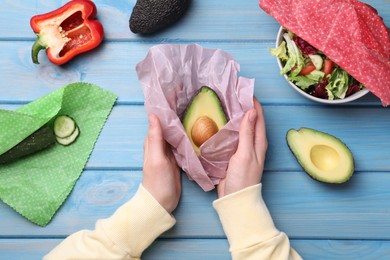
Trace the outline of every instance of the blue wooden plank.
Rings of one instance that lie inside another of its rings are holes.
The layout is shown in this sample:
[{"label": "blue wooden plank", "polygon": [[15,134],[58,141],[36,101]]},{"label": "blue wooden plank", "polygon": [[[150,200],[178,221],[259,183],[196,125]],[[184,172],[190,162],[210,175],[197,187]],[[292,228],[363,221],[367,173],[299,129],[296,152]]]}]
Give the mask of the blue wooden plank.
[{"label": "blue wooden plank", "polygon": [[[314,181],[303,172],[265,172],[263,179],[263,195],[277,227],[288,234],[293,239],[377,239],[390,240],[390,230],[389,215],[390,209],[390,193],[388,187],[390,180],[390,174],[381,172],[358,172],[346,185],[328,185]],[[131,198],[141,181],[142,172],[132,171],[85,171],[79,180],[66,202],[60,209],[50,224],[44,228],[36,226],[26,220],[4,204],[0,202],[0,238],[14,237],[18,238],[45,237],[63,237],[82,229],[92,229],[97,219],[108,217],[121,205]],[[212,201],[217,198],[215,191],[205,193],[194,183],[183,176],[183,188],[182,197],[178,208],[174,213],[178,223],[172,229],[163,235],[167,238],[221,238],[225,237],[218,218],[212,206]]]},{"label": "blue wooden plank", "polygon": [[[386,184],[379,184],[382,182],[386,183],[390,176],[389,172],[357,172],[347,183],[340,185],[334,185],[317,182],[302,172],[291,172],[285,173],[271,172],[264,175],[264,198],[268,206],[276,226],[294,238],[317,239],[387,239],[390,231],[389,214],[390,204],[388,203],[389,191],[385,189]],[[365,232],[371,233],[370,237],[363,238]]]},{"label": "blue wooden plank", "polygon": [[[273,34],[278,26],[276,22],[270,17],[260,10],[256,1],[228,2],[219,0],[217,1],[193,1],[189,10],[183,18],[178,22],[153,37],[153,39],[170,39],[174,41],[182,39],[201,39],[214,40],[227,39],[232,40],[251,39],[263,39]],[[67,1],[53,1],[41,3],[36,1],[32,1],[25,3],[21,0],[8,3],[2,3],[6,0],[2,0],[0,3],[4,10],[0,14],[0,19],[14,25],[14,31],[10,31],[6,26],[0,26],[0,38],[25,39],[33,39],[35,36],[30,28],[29,21],[32,16],[54,10]],[[129,20],[135,1],[94,1],[98,9],[98,18],[104,26],[105,32],[105,38],[109,40],[150,40],[150,37],[145,37],[132,33],[129,28]],[[250,33],[250,31],[256,31],[256,33]],[[236,12],[238,8],[241,12]]]},{"label": "blue wooden plank", "polygon": [[301,127],[307,127],[331,134],[341,139],[350,149],[354,155],[355,163],[355,169],[358,171],[370,170],[371,171],[390,171],[389,167],[390,141],[387,130],[390,126],[390,122],[384,119],[388,118],[388,109],[383,108],[375,109],[369,109],[358,107],[351,108],[335,107],[310,107],[269,106],[265,107],[266,123],[268,131],[267,133],[270,144],[268,150],[266,168],[272,170],[297,170],[297,164],[291,153],[286,147],[285,135],[290,128],[298,129]]},{"label": "blue wooden plank", "polygon": [[[217,41],[226,40],[243,41],[273,39],[279,24],[258,7],[258,1],[229,1],[219,0],[209,1],[205,0],[199,1],[192,1],[191,7],[184,17],[180,21],[169,28],[152,37],[144,37],[131,33],[128,26],[128,20],[136,0],[122,1],[94,0],[98,9],[98,18],[102,23],[105,29],[106,40],[134,40],[138,41],[149,40],[166,40],[171,41],[192,40]],[[58,0],[54,1],[28,1],[18,0],[12,1],[0,0],[0,39],[33,39],[35,36],[30,28],[29,21],[32,16],[54,10],[67,2]],[[390,9],[389,5],[386,1],[376,0],[365,1],[375,7],[383,17],[386,24],[390,25]],[[12,30],[8,27],[12,24]]]},{"label": "blue wooden plank", "polygon": [[374,259],[387,259],[390,254],[390,241],[367,241],[345,240],[292,240],[291,243],[294,248],[299,252],[304,259],[322,260],[353,259],[365,259],[369,260]]},{"label": "blue wooden plank", "polygon": [[[390,241],[374,241],[340,240],[333,241],[325,240],[292,240],[291,244],[300,254],[304,259],[311,260],[319,260],[323,259],[330,260],[359,259],[363,260],[380,259],[386,259],[390,253]],[[155,260],[168,260],[175,259],[198,260],[198,259],[223,260],[230,259],[229,247],[227,241],[223,239],[212,240],[208,239],[158,239],[142,254],[142,259],[146,260],[150,259]],[[57,239],[23,239],[19,240],[9,239],[0,240],[0,259],[12,259],[17,260],[28,259],[32,260],[36,259],[40,259],[48,252],[58,244],[61,240]]]},{"label": "blue wooden plank", "polygon": [[[159,43],[127,43],[121,42],[105,43],[99,48],[90,52],[77,57],[65,66],[57,66],[50,63],[43,51],[40,56],[40,65],[33,64],[31,60],[31,50],[32,42],[0,42],[0,52],[2,56],[0,63],[0,77],[4,86],[0,99],[0,103],[32,101],[66,84],[77,81],[84,81],[96,84],[119,95],[118,102],[143,104],[144,97],[135,69],[136,64],[145,58],[148,49]],[[231,54],[241,66],[240,76],[255,79],[255,94],[263,103],[280,104],[319,105],[308,100],[296,92],[279,73],[276,59],[269,54],[269,48],[273,47],[274,43],[270,41],[261,43],[220,43],[216,42],[206,43],[199,43],[206,48],[219,48]],[[370,94],[361,99],[351,103],[353,105],[369,105],[380,106],[379,99]]]},{"label": "blue wooden plank", "polygon": [[[336,107],[332,108],[320,106],[316,107],[296,106],[264,106],[269,146],[265,168],[271,171],[297,171],[301,169],[288,148],[285,139],[285,135],[290,128],[310,127],[334,135],[347,144],[354,156],[357,171],[390,171],[389,159],[390,149],[390,142],[387,129],[390,129],[390,123],[388,119],[388,109],[384,108]],[[87,168],[132,168],[142,168],[143,141],[147,130],[147,115],[143,106],[134,106],[120,105],[114,107],[98,140],[87,164]],[[0,108],[14,109],[17,105],[0,105]]]}]

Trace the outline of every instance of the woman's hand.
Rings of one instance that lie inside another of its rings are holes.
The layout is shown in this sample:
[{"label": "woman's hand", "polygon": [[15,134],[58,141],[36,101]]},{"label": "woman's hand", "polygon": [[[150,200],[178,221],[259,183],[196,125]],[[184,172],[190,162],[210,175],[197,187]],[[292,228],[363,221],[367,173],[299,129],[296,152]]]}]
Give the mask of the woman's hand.
[{"label": "woman's hand", "polygon": [[142,184],[163,207],[170,213],[177,207],[180,198],[181,190],[180,171],[169,145],[164,139],[160,122],[157,116],[153,114],[148,114],[149,125],[149,129],[144,142],[144,153],[143,176]]},{"label": "woman's hand", "polygon": [[248,111],[243,118],[240,125],[239,134],[239,143],[236,153],[231,158],[227,170],[226,177],[219,182],[217,189],[219,199],[224,196],[238,191],[253,185],[260,183],[264,166],[265,155],[268,145],[266,133],[263,109],[255,97],[254,100],[254,108]]}]

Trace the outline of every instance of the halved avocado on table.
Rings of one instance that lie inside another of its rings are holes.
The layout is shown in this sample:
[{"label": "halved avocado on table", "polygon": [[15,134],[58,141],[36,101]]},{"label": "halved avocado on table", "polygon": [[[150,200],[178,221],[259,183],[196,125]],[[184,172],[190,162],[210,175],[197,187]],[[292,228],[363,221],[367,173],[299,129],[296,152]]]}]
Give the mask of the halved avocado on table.
[{"label": "halved avocado on table", "polygon": [[225,126],[228,120],[225,114],[220,100],[219,99],[217,94],[210,88],[204,85],[193,97],[186,110],[183,117],[183,126],[188,136],[197,155],[200,155],[199,147],[212,136]]},{"label": "halved avocado on table", "polygon": [[354,172],[354,162],[352,153],[346,145],[339,139],[329,134],[308,128],[302,128],[298,130],[290,129],[287,133],[287,142],[290,149],[306,173],[318,181],[329,183],[343,183],[350,179]]}]

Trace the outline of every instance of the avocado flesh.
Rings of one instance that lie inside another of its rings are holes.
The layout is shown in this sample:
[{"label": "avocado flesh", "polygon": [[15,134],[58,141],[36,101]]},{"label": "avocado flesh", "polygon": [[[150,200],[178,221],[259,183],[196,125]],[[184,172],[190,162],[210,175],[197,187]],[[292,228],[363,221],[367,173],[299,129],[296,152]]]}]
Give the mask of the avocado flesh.
[{"label": "avocado flesh", "polygon": [[200,156],[200,151],[198,146],[194,142],[192,138],[192,129],[194,125],[198,119],[205,116],[211,119],[217,125],[218,131],[225,126],[228,120],[225,114],[221,103],[216,93],[209,87],[203,86],[194,96],[188,106],[184,114],[183,119],[183,125],[186,132],[197,155]]},{"label": "avocado flesh", "polygon": [[318,181],[329,183],[343,183],[350,179],[354,171],[354,162],[352,153],[346,145],[340,140],[332,135],[308,128],[302,128],[298,130],[290,129],[287,133],[287,142],[290,149],[306,173]]}]

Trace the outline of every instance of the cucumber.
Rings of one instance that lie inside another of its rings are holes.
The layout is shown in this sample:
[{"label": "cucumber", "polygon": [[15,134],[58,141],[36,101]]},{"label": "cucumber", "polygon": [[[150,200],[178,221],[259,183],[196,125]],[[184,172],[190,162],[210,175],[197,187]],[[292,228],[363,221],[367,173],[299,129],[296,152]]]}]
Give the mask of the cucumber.
[{"label": "cucumber", "polygon": [[54,133],[56,137],[57,142],[62,145],[66,146],[72,143],[76,140],[80,133],[79,129],[75,121],[70,117],[66,115],[62,115],[58,117],[57,117],[54,122]]},{"label": "cucumber", "polygon": [[63,138],[61,138],[57,136],[56,137],[57,142],[61,144],[62,145],[66,146],[72,143],[76,140],[79,135],[80,132],[78,127],[76,127],[74,131],[70,136]]},{"label": "cucumber", "polygon": [[0,155],[0,164],[10,163],[18,159],[35,153],[48,148],[55,144],[57,140],[57,142],[63,145],[68,145],[72,143],[76,140],[80,133],[79,129],[76,123],[72,118],[68,116],[63,115],[56,118],[54,122],[54,133],[52,128],[47,125],[45,125],[33,133],[22,141],[6,152]]},{"label": "cucumber", "polygon": [[76,124],[74,120],[71,117],[64,115],[57,117],[54,122],[54,132],[57,137],[64,138],[72,135],[76,128]]},{"label": "cucumber", "polygon": [[323,65],[323,58],[319,55],[310,55],[309,53],[309,57],[312,62],[316,68],[316,70],[321,70]]},{"label": "cucumber", "polygon": [[18,159],[35,153],[48,148],[54,144],[55,144],[56,140],[55,136],[52,129],[49,126],[45,125],[26,138],[15,146],[6,152],[0,155],[0,163],[3,164],[12,162]]}]

